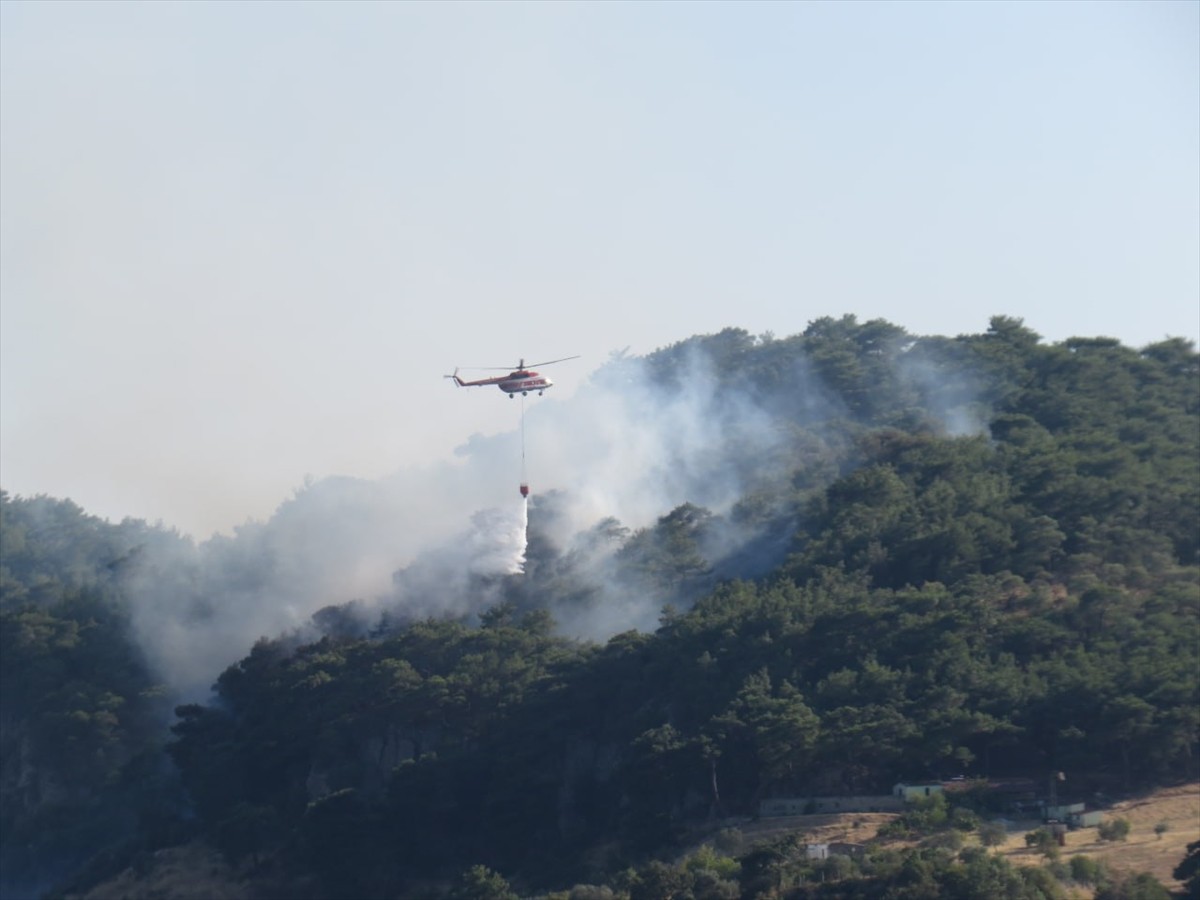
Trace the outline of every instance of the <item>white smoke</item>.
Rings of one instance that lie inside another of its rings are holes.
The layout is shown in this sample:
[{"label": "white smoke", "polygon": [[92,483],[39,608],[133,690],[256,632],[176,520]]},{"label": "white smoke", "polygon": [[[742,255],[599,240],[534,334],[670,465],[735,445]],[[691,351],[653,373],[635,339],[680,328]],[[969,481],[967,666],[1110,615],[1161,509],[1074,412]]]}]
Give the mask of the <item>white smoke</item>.
[{"label": "white smoke", "polygon": [[[330,477],[304,485],[266,523],[249,523],[230,537],[148,554],[130,580],[134,621],[148,654],[175,691],[196,696],[258,639],[306,627],[315,611],[354,601],[367,629],[383,610],[406,619],[433,615],[474,616],[514,587],[508,581],[530,568],[526,560],[529,507],[515,496],[522,455],[520,431],[469,438],[451,462],[398,472],[378,481]],[[758,551],[756,524],[739,518],[733,505],[748,494],[768,508],[788,489],[778,481],[811,451],[820,458],[823,422],[846,416],[845,408],[826,390],[793,345],[780,341],[778,383],[768,398],[721,382],[707,353],[691,343],[664,360],[615,357],[564,403],[550,395],[530,403],[526,427],[538,539],[548,543],[575,580],[590,585],[586,595],[552,611],[567,634],[600,639],[630,628],[654,628],[661,610],[661,596],[623,575],[616,528],[633,535],[676,507],[689,502],[716,515],[701,536],[703,553],[709,560]],[[970,404],[969,389],[960,385],[947,398],[947,426]],[[927,392],[937,380],[914,357],[905,377]],[[766,555],[787,551],[775,535]],[[592,530],[605,521],[617,523],[599,538]]]},{"label": "white smoke", "polygon": [[[520,431],[469,438],[452,462],[401,472],[377,481],[333,477],[306,484],[265,523],[247,523],[234,536],[176,548],[171,559],[157,553],[131,577],[134,624],[149,656],[172,688],[183,695],[201,695],[224,667],[240,659],[258,638],[306,628],[316,610],[353,601],[367,628],[383,609],[407,619],[433,615],[476,615],[501,597],[503,579],[521,574],[526,566],[527,502],[514,496],[521,457]],[[630,530],[652,525],[657,517],[686,501],[723,513],[756,479],[754,468],[743,464],[785,443],[772,417],[736,392],[722,391],[706,354],[692,349],[665,382],[640,359],[616,359],[565,403],[549,397],[530,404],[526,431],[535,486],[557,495],[555,527],[546,534],[565,553],[598,521],[613,518]],[[597,584],[595,603],[562,611],[565,630],[599,640],[624,629],[653,627],[662,606],[657,596],[607,583],[615,543],[579,562],[579,572]],[[803,372],[794,373],[809,405],[822,405],[820,388]]]},{"label": "white smoke", "polygon": [[979,401],[980,386],[963,365],[951,365],[944,352],[937,353],[936,345],[950,343],[946,338],[914,340],[896,357],[896,370],[898,377],[913,387],[923,398],[923,405],[948,437],[965,437],[986,434],[990,410]]},{"label": "white smoke", "polygon": [[516,507],[507,510],[493,509],[478,511],[472,518],[473,530],[468,538],[467,555],[468,570],[473,574],[486,576],[499,574],[514,575],[523,573],[525,562],[527,522],[527,501],[522,497]]},{"label": "white smoke", "polygon": [[[538,462],[537,481],[564,491],[570,516],[568,537],[610,516],[633,528],[649,525],[659,516],[682,503],[691,502],[722,513],[746,491],[756,476],[747,468],[752,458],[782,448],[788,439],[774,419],[748,397],[723,389],[705,352],[689,346],[678,369],[671,371],[667,383],[642,359],[621,359],[602,371],[566,404],[547,403],[530,411],[528,440]],[[797,373],[798,390],[815,390],[804,373]]]}]

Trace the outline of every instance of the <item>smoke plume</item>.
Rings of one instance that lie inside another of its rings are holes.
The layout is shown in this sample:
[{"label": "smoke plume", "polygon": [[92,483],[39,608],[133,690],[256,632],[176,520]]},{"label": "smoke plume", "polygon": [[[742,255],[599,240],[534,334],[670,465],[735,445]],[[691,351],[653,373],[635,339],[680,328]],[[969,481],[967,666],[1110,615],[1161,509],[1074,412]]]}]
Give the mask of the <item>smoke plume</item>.
[{"label": "smoke plume", "polygon": [[[665,602],[688,602],[677,586],[696,592],[720,577],[748,577],[777,563],[787,551],[792,530],[779,526],[780,478],[809,454],[820,458],[824,424],[850,415],[804,359],[782,341],[765,344],[735,332],[742,345],[784,348],[775,388],[755,391],[718,376],[714,358],[726,333],[705,341],[696,339],[647,358],[614,357],[563,403],[548,395],[529,404],[525,433],[535,491],[529,504],[515,496],[522,447],[519,432],[470,436],[451,461],[397,472],[377,481],[330,477],[301,486],[266,522],[252,523],[198,545],[176,537],[146,548],[126,577],[138,636],[168,685],[181,695],[201,696],[222,669],[243,656],[257,639],[287,632],[315,633],[312,616],[319,610],[348,603],[365,631],[385,615],[406,620],[434,615],[475,616],[499,599],[515,597],[535,606],[532,586],[568,583],[579,588],[550,610],[566,634],[599,640],[629,628],[654,628]],[[685,542],[703,563],[666,581],[654,572],[655,526]],[[940,382],[915,355],[898,376],[927,398]],[[962,429],[970,400],[959,391],[948,398],[947,427]],[[695,512],[660,522],[683,504]]]},{"label": "smoke plume", "polygon": [[526,500],[522,498],[514,507],[507,510],[492,509],[476,512],[472,518],[472,528],[467,549],[466,558],[470,571],[476,575],[521,574],[524,570],[526,546],[527,508]]}]

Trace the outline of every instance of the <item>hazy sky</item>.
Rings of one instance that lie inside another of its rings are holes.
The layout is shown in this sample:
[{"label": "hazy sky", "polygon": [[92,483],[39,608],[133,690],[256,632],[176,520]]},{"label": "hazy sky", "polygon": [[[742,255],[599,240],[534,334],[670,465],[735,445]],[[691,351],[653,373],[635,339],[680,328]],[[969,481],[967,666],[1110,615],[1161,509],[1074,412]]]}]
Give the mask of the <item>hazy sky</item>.
[{"label": "hazy sky", "polygon": [[12,493],[67,496],[99,516],[158,519],[200,536],[269,514],[308,475],[381,476],[410,464],[446,458],[473,433],[513,429],[517,409],[496,390],[457,391],[440,377],[456,367],[584,355],[552,370],[560,400],[616,349],[638,353],[729,325],[790,335],[821,315],[883,317],[920,335],[983,332],[991,314],[1018,315],[1049,340],[1104,333],[1137,347],[1168,336],[1200,337],[1200,5],[1194,2],[750,3],[128,3],[0,2],[0,484]]}]

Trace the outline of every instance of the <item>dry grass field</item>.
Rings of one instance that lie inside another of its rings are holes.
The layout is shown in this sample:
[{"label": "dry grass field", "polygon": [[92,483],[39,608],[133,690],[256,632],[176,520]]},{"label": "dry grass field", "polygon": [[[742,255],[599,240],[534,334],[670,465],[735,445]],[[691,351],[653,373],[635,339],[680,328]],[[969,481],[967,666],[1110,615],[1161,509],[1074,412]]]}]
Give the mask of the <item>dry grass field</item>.
[{"label": "dry grass field", "polygon": [[[1074,855],[1085,855],[1105,862],[1115,871],[1129,873],[1148,872],[1171,890],[1178,886],[1171,873],[1183,858],[1188,843],[1200,840],[1200,782],[1164,789],[1145,796],[1116,803],[1107,811],[1107,818],[1125,818],[1130,822],[1131,830],[1125,842],[1102,842],[1095,827],[1067,832],[1065,845],[1060,851],[1062,860]],[[895,818],[895,814],[849,813],[851,814],[783,817],[758,820],[741,825],[742,836],[749,844],[758,845],[798,832],[811,842],[845,841],[859,843],[872,840],[882,825]],[[1025,846],[1024,835],[1042,826],[1040,820],[1027,820],[1011,824],[1008,842],[996,849],[1017,865],[1041,864],[1045,859]],[[1160,836],[1155,833],[1155,826],[1164,822],[1168,829]]]},{"label": "dry grass field", "polygon": [[[1131,830],[1125,842],[1105,842],[1099,840],[1096,827],[1067,832],[1065,846],[1059,851],[1064,859],[1074,855],[1084,855],[1106,862],[1113,870],[1130,873],[1148,872],[1171,890],[1178,886],[1171,873],[1183,858],[1188,843],[1200,840],[1200,782],[1160,790],[1146,796],[1116,803],[1107,812],[1107,818],[1124,818],[1130,822]],[[1039,822],[1021,822],[1001,850],[1015,864],[1041,863],[1041,857],[1025,847],[1024,834],[1039,827]],[[1154,832],[1159,822],[1166,824],[1167,830],[1160,836]]]}]

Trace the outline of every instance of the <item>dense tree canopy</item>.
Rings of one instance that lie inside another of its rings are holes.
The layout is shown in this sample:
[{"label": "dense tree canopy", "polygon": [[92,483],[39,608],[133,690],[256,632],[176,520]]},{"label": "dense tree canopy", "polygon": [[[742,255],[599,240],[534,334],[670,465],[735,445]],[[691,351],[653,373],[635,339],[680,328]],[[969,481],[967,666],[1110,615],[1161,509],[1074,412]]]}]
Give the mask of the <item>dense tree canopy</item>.
[{"label": "dense tree canopy", "polygon": [[[1174,339],[1134,351],[1108,339],[1074,339],[1048,346],[1018,320],[996,317],[984,335],[918,338],[885,321],[818,319],[802,334],[780,340],[732,329],[665,348],[643,361],[663,384],[684,390],[680,374],[698,357],[713,372],[718,411],[753,402],[772,438],[755,441],[732,427],[718,438],[733,447],[741,498],[726,511],[685,503],[638,530],[608,518],[567,544],[547,538],[560,524],[554,494],[531,506],[527,573],[487,584],[500,601],[479,618],[385,619],[365,634],[334,608],[317,617],[325,637],[265,639],[217,678],[214,702],[179,707],[169,747],[203,834],[237,864],[274,862],[328,896],[390,896],[443,883],[464,896],[508,896],[509,883],[546,888],[592,879],[637,896],[701,890],[720,897],[772,883],[789,852],[671,866],[646,860],[691,821],[755,813],[763,797],[886,792],[895,781],[963,775],[1036,775],[1069,769],[1074,782],[1119,791],[1196,777],[1200,592],[1200,365],[1193,347]],[[4,714],[75,799],[119,783],[152,734],[154,689],[122,619],[120,567],[144,540],[166,538],[133,522],[107,527],[66,503],[4,498],[1,638],[4,643]],[[839,894],[814,882],[789,896],[1058,896],[1040,875],[1013,871],[985,853],[959,859],[933,849],[822,875],[840,883]],[[556,637],[553,618],[613,602],[614,597],[650,598],[664,609],[657,632],[621,632],[600,645]],[[617,359],[598,378],[619,380],[627,360]],[[19,751],[7,737],[5,767]]]}]

